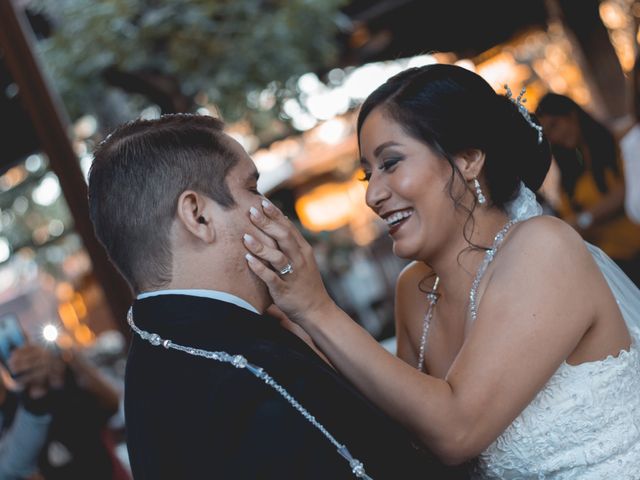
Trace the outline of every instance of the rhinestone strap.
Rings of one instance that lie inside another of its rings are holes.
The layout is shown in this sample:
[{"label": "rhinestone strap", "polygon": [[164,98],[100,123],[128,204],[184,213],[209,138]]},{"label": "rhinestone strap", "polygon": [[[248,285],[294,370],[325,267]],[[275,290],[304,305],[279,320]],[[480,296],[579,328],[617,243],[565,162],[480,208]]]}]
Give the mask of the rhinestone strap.
[{"label": "rhinestone strap", "polygon": [[283,387],[279,384],[259,366],[249,363],[246,358],[241,355],[231,355],[223,351],[214,352],[181,345],[162,338],[157,334],[145,331],[136,326],[133,320],[133,312],[130,306],[127,315],[127,320],[132,330],[144,340],[155,346],[161,346],[167,349],[174,349],[192,355],[230,364],[236,368],[245,369],[276,391],[295,409],[327,438],[336,448],[338,453],[348,461],[352,472],[356,478],[367,480],[373,480],[365,471],[363,463],[352,456],[346,446],[338,442],[316,418],[312,415]]},{"label": "rhinestone strap", "polygon": [[423,321],[423,329],[421,337],[419,353],[419,358],[417,367],[420,372],[424,372],[425,353],[428,334],[433,314],[433,311],[437,302],[438,297],[436,293],[440,279],[437,276],[432,291],[427,294],[427,299],[429,302],[429,306]]},{"label": "rhinestone strap", "polygon": [[496,235],[491,249],[487,250],[483,260],[475,276],[469,295],[469,307],[472,323],[476,323],[478,306],[477,303],[477,291],[481,280],[488,266],[493,260],[498,249],[502,243],[508,231],[518,221],[511,220],[504,225],[504,226]]},{"label": "rhinestone strap", "polygon": [[[470,302],[470,309],[472,320],[475,322],[477,315],[477,291],[480,281],[486,270],[486,269],[493,259],[498,248],[501,244],[507,232],[517,221],[511,220],[496,234],[492,247],[486,252],[482,263],[477,272],[472,285],[469,296]],[[419,371],[424,372],[424,367],[425,355],[429,329],[438,297],[436,292],[439,282],[439,277],[436,278],[433,289],[427,296],[429,306],[423,321],[423,328],[420,342],[419,357],[417,367]]]}]

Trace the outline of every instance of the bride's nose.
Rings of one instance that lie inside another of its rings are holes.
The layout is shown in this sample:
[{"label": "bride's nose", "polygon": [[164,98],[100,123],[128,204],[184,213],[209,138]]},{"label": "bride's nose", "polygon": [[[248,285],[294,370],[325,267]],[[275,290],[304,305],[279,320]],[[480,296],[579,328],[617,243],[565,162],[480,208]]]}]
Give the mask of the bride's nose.
[{"label": "bride's nose", "polygon": [[376,212],[380,211],[384,202],[390,197],[390,190],[386,184],[374,174],[370,179],[367,185],[366,193],[365,197],[366,203],[369,207]]}]

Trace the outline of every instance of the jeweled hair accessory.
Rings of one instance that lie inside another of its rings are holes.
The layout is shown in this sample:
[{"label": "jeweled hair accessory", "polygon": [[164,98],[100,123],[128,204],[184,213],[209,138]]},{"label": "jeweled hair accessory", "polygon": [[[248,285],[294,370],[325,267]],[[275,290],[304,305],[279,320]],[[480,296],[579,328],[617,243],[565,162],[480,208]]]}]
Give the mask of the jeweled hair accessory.
[{"label": "jeweled hair accessory", "polygon": [[510,101],[514,103],[529,125],[535,129],[538,133],[538,144],[541,144],[543,140],[543,128],[539,125],[533,121],[528,110],[523,104],[526,103],[526,99],[522,97],[526,91],[526,87],[523,87],[518,97],[514,99],[513,94],[511,90],[507,84],[505,84],[504,87],[506,91],[506,96]]}]

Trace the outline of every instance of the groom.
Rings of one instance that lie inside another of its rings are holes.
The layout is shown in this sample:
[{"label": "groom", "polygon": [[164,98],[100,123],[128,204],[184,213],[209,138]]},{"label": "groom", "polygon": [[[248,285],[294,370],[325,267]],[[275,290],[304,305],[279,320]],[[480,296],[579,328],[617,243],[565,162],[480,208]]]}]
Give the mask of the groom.
[{"label": "groom", "polygon": [[[341,444],[345,445],[373,479],[452,478],[453,472],[442,467],[430,455],[414,448],[408,435],[362,397],[300,338],[280,326],[278,320],[263,313],[272,302],[265,287],[247,268],[242,238],[245,232],[267,241],[248,219],[249,207],[258,207],[263,199],[257,190],[258,171],[239,143],[223,133],[221,121],[207,116],[168,115],[156,120],[139,120],[117,128],[97,149],[89,178],[89,207],[96,233],[114,263],[137,295],[130,317],[137,328],[181,346],[245,356],[249,362],[263,368]],[[356,479],[349,464],[325,435],[269,385],[242,368],[151,343],[135,334],[128,358],[125,385],[125,412],[130,460],[135,480],[188,479]]]}]

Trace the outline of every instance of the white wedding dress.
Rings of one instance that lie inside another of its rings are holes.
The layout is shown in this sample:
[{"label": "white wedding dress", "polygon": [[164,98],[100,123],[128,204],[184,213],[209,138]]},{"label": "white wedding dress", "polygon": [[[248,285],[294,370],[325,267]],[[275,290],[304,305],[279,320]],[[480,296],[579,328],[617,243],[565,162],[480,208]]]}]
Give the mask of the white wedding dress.
[{"label": "white wedding dress", "polygon": [[[509,480],[524,479],[583,480],[624,479],[640,479],[640,354],[638,350],[640,342],[640,292],[612,260],[596,247],[586,244],[605,277],[616,299],[632,337],[631,347],[605,359],[573,366],[563,363],[533,400],[502,434],[480,455],[473,465],[472,478]],[[522,220],[541,213],[534,195],[522,185],[520,194],[508,210],[512,220]]]}]

